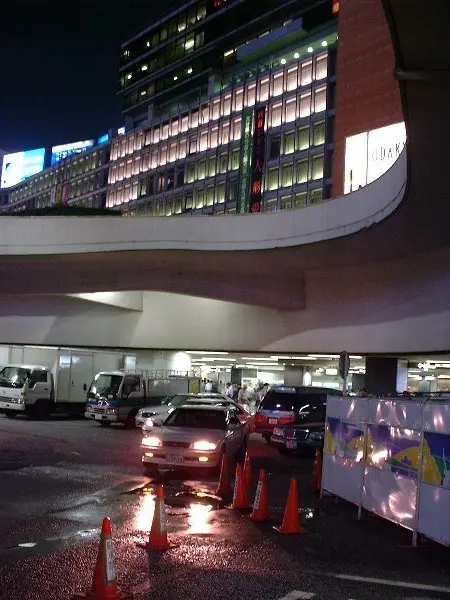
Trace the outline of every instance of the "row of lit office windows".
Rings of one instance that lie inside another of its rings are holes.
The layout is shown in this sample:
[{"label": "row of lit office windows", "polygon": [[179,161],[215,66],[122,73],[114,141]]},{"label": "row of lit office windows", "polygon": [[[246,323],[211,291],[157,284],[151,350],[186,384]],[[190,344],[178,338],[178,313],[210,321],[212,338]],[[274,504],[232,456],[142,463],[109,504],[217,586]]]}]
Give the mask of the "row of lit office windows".
[{"label": "row of lit office windows", "polygon": [[14,202],[52,187],[61,182],[83,174],[95,169],[99,166],[101,153],[96,151],[85,155],[79,155],[63,166],[56,166],[47,172],[28,178],[24,184],[18,189],[12,192],[10,196],[10,202]]},{"label": "row of lit office windows", "polygon": [[156,125],[149,129],[131,133],[124,138],[116,140],[112,145],[111,154],[112,160],[131,154],[146,145],[150,145],[199,127],[199,126],[240,111],[247,107],[251,107],[258,103],[305,86],[309,86],[315,81],[319,81],[327,77],[327,65],[328,55],[326,52],[312,58],[285,69],[275,71],[271,74],[264,75],[257,81],[250,81],[246,84],[224,92],[197,108],[193,108],[189,113],[175,117],[165,123]]},{"label": "row of lit office windows", "polygon": [[[127,185],[107,189],[108,206],[116,206],[135,200],[142,196],[151,196],[184,186],[185,191],[187,186],[191,189],[196,208],[206,203],[207,206],[224,201],[227,181],[220,181],[214,184],[214,179],[207,177],[206,168],[206,161],[197,165],[191,165],[192,170],[188,169],[184,172],[167,171],[144,180],[137,180]],[[268,167],[264,175],[262,189],[268,191],[272,191],[322,179],[324,170],[324,154],[318,154],[301,159],[283,163],[281,166]],[[235,200],[237,178],[228,181],[229,199]],[[194,183],[196,171],[200,180],[205,180],[204,187]],[[188,186],[192,183],[193,187]]]},{"label": "row of lit office windows", "polygon": [[[214,202],[213,190],[210,190],[206,195],[202,204],[201,197],[195,198],[191,195],[168,198],[139,201],[137,206],[133,204],[123,209],[122,213],[127,216],[156,216],[161,217],[188,214],[202,212],[206,214],[236,214],[236,204],[235,200],[220,201]],[[261,212],[274,212],[293,209],[303,208],[310,204],[315,204],[323,200],[323,193],[322,186],[305,191],[300,191],[262,199]]]},{"label": "row of lit office windows", "polygon": [[[112,165],[110,171],[109,182],[114,183],[134,175],[172,163],[185,158],[190,155],[216,148],[240,140],[241,134],[242,118],[240,114],[229,119],[225,119],[198,130],[195,134],[183,137],[168,143],[161,142],[148,152]],[[267,127],[270,129],[308,117],[315,112],[323,112],[326,108],[326,88],[323,86],[310,92],[285,99],[284,101],[274,102],[269,106]],[[299,130],[304,132],[309,128],[304,127]],[[295,133],[293,138],[295,147]]]},{"label": "row of lit office windows", "polygon": [[147,34],[146,39],[143,37],[122,50],[121,58],[122,62],[126,62],[138,56],[144,52],[155,48],[169,39],[178,35],[206,17],[206,0],[203,0],[196,5],[191,6],[188,10],[181,12]]}]

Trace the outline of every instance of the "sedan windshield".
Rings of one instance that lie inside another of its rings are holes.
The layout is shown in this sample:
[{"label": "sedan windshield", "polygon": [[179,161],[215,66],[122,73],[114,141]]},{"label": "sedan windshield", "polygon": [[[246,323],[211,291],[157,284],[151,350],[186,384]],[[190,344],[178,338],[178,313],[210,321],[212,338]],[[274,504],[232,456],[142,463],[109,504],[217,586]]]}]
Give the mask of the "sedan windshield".
[{"label": "sedan windshield", "polygon": [[165,421],[164,426],[184,427],[204,429],[209,429],[226,430],[226,416],[224,412],[220,411],[207,410],[199,409],[179,408],[172,413]]}]

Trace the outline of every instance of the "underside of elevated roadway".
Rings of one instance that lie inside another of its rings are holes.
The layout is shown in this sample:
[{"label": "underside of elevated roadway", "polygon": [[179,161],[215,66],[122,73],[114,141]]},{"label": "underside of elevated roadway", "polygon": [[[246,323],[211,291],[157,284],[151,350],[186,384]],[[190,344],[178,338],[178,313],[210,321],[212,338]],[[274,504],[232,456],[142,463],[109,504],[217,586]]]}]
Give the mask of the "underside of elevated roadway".
[{"label": "underside of elevated roadway", "polygon": [[[354,193],[300,210],[261,215],[184,218],[42,218],[4,217],[0,224],[0,294],[0,329],[2,342],[77,344],[105,346],[317,351],[392,352],[444,351],[450,348],[450,237],[449,233],[450,197],[448,178],[450,127],[448,100],[450,93],[450,13],[447,0],[386,0],[383,4],[392,35],[408,139],[406,150],[390,171],[374,183]],[[142,310],[89,302],[84,298],[64,298],[60,295],[99,292],[122,292],[141,291]]]}]

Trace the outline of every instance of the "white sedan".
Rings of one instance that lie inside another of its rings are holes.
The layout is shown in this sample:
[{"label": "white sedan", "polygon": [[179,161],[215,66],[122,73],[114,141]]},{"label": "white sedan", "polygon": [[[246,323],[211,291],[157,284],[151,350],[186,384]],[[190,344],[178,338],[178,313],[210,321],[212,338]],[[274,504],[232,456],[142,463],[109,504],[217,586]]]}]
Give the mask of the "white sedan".
[{"label": "white sedan", "polygon": [[141,443],[142,463],[147,472],[154,472],[160,470],[171,470],[179,468],[194,470],[207,468],[216,470],[220,468],[223,455],[234,456],[244,456],[247,444],[247,428],[240,421],[235,411],[223,407],[202,405],[190,405],[176,408],[162,424],[155,421],[154,426],[144,431],[144,436]]},{"label": "white sedan", "polygon": [[182,405],[188,401],[190,402],[197,399],[202,401],[215,401],[226,400],[226,398],[220,394],[211,393],[197,394],[190,394],[186,393],[169,396],[163,400],[160,405],[143,407],[137,413],[135,419],[135,424],[137,428],[141,428],[146,423],[148,419],[154,419],[163,420],[177,407]]}]

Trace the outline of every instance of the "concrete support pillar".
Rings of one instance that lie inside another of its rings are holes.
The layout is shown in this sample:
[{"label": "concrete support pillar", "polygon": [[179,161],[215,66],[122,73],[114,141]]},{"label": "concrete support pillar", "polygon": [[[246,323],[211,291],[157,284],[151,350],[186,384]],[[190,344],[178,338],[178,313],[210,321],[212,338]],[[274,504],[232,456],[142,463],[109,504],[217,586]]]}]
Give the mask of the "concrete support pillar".
[{"label": "concrete support pillar", "polygon": [[401,393],[407,389],[407,368],[408,364],[407,360],[390,357],[372,357],[368,356],[366,362],[365,387],[369,394],[375,394],[379,395]]},{"label": "concrete support pillar", "polygon": [[231,367],[230,382],[239,385],[243,384],[242,383],[242,369],[234,368],[236,367]]},{"label": "concrete support pillar", "polygon": [[304,366],[291,366],[285,365],[284,370],[284,385],[289,386],[302,386],[304,385],[303,381],[304,377]]}]

